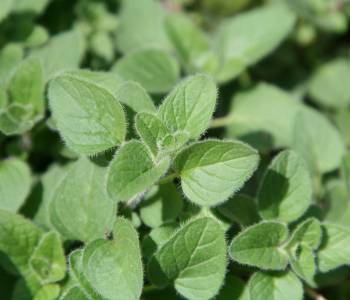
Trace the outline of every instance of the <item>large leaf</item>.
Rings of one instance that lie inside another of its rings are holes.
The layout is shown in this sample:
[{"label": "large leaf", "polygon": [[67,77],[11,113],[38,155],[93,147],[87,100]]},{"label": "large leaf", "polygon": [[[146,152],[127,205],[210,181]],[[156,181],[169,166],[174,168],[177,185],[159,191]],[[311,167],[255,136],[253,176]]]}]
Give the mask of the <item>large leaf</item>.
[{"label": "large leaf", "polygon": [[264,219],[274,219],[288,223],[296,220],[305,212],[311,203],[312,188],[311,181],[307,168],[302,159],[295,153],[291,151],[284,151],[279,154],[272,162],[266,172],[261,184],[258,196],[259,212]]},{"label": "large leaf", "polygon": [[166,98],[159,108],[159,116],[166,126],[171,132],[184,131],[189,133],[190,138],[196,139],[206,130],[215,108],[217,94],[216,87],[212,79],[205,75],[195,75],[184,80],[174,88]]},{"label": "large leaf", "polygon": [[154,256],[149,266],[151,270],[151,280],[156,284],[162,285],[166,282],[173,282],[176,289],[181,295],[191,300],[201,300],[210,299],[217,294],[223,282],[225,276],[226,260],[226,245],[223,231],[218,223],[211,218],[207,217],[195,219],[190,221],[182,227],[165,243],[161,247]]},{"label": "large leaf", "polygon": [[110,164],[107,177],[107,190],[111,198],[120,201],[128,201],[144,192],[154,184],[165,174],[168,169],[170,162],[169,158],[165,157],[155,162],[146,146],[140,142],[135,140],[131,140],[123,145],[117,152]]},{"label": "large leaf", "polygon": [[226,200],[243,185],[256,169],[259,161],[259,157],[256,151],[247,145],[240,142],[230,141],[207,140],[193,144],[186,148],[177,155],[174,164],[176,170],[181,178],[181,186],[186,196],[193,202],[199,205],[206,206],[216,205]]},{"label": "large leaf", "polygon": [[106,169],[95,164],[86,158],[82,157],[76,162],[72,166],[56,188],[49,204],[50,218],[52,224],[65,238],[74,240],[89,241],[104,237],[107,232],[111,229],[115,216],[116,210],[116,204],[108,197],[104,186]]},{"label": "large leaf", "polygon": [[23,204],[30,191],[31,185],[31,175],[30,170],[27,164],[20,160],[15,158],[11,158],[0,162],[0,209],[16,212]]},{"label": "large leaf", "polygon": [[270,273],[256,272],[251,278],[249,282],[250,298],[256,300],[288,300],[292,299],[295,300],[303,300],[303,289],[302,285],[300,281],[292,272],[282,273]]},{"label": "large leaf", "polygon": [[131,223],[125,219],[119,217],[113,227],[113,240],[109,241],[103,240],[97,240],[87,245],[83,253],[83,270],[86,277],[94,289],[104,298],[114,300],[123,300],[128,299],[133,300],[138,300],[141,294],[143,283],[143,277],[142,264],[138,236]]},{"label": "large leaf", "polygon": [[173,56],[167,51],[155,48],[151,48],[147,49],[142,49],[131,53],[119,59],[113,69],[119,76],[125,80],[132,80],[141,84],[148,92],[155,93],[163,93],[169,91],[177,81],[179,76],[179,67],[177,62]]},{"label": "large leaf", "polygon": [[286,251],[282,246],[288,236],[288,230],[285,224],[272,221],[262,222],[252,226],[244,230],[232,240],[229,250],[231,258],[239,263],[257,267],[266,270],[282,270],[286,268],[288,263],[288,257]]},{"label": "large leaf", "polygon": [[49,87],[49,97],[51,109],[58,128],[67,145],[75,151],[79,153],[92,155],[113,147],[123,142],[126,132],[126,125],[125,116],[121,105],[111,93],[95,84],[80,78],[67,75],[63,75],[52,80]]}]

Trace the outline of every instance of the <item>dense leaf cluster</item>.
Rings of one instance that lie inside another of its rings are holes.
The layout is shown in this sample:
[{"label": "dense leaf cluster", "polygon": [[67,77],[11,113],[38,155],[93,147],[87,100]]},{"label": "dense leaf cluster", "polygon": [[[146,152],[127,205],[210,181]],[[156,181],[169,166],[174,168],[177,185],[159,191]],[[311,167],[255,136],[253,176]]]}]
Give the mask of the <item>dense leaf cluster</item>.
[{"label": "dense leaf cluster", "polygon": [[0,298],[14,300],[161,300],[166,299],[217,300],[350,299],[350,255],[350,42],[350,1],[344,0],[0,0]]}]

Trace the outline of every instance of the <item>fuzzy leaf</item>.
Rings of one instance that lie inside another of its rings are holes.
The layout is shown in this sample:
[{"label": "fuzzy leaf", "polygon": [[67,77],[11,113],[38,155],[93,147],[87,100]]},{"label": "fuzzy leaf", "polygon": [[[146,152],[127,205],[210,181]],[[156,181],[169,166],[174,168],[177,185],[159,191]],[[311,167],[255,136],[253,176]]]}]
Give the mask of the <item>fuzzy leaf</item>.
[{"label": "fuzzy leaf", "polygon": [[92,83],[85,80],[67,75],[63,75],[52,80],[49,87],[49,97],[51,109],[58,128],[63,138],[69,147],[78,153],[92,155],[104,151],[117,145],[123,142],[126,134],[126,122],[124,113],[121,104],[106,90]]},{"label": "fuzzy leaf", "polygon": [[303,244],[298,247],[294,253],[289,256],[291,267],[294,273],[309,284],[309,285],[314,286],[315,284],[313,278],[316,272],[317,267],[316,266],[316,257],[312,249],[307,246]]},{"label": "fuzzy leaf", "polygon": [[292,272],[284,273],[270,273],[256,272],[251,278],[249,282],[250,298],[256,300],[291,300],[289,299],[298,300],[303,300],[303,289],[302,285],[300,281]]},{"label": "fuzzy leaf", "polygon": [[153,270],[151,280],[156,284],[162,285],[166,282],[173,281],[176,291],[189,300],[201,300],[210,299],[217,294],[223,281],[225,276],[226,260],[226,245],[223,231],[218,223],[211,218],[207,217],[192,220],[181,228],[165,243],[161,247],[154,256],[149,266]]},{"label": "fuzzy leaf", "polygon": [[72,165],[67,173],[56,188],[52,199],[49,205],[50,218],[53,225],[65,238],[74,240],[89,241],[104,237],[105,233],[111,229],[116,211],[116,205],[108,196],[104,188],[104,184],[106,169],[95,164],[86,158],[82,157]]},{"label": "fuzzy leaf", "polygon": [[181,178],[181,183],[182,189],[187,197],[193,202],[199,205],[206,206],[211,206],[216,205],[225,201],[235,192],[242,187],[244,183],[253,173],[257,167],[259,159],[257,152],[249,146],[240,142],[230,141],[206,140],[191,145],[180,152],[176,157],[174,162],[174,166]]},{"label": "fuzzy leaf", "polygon": [[135,140],[131,140],[123,145],[117,152],[110,165],[107,177],[107,190],[111,198],[120,201],[127,201],[143,192],[159,180],[167,171],[170,163],[169,158],[165,157],[159,161],[154,161],[149,151],[145,145],[140,142]]},{"label": "fuzzy leaf", "polygon": [[324,239],[320,248],[317,255],[318,259],[319,270],[322,272],[326,272],[336,268],[343,265],[350,265],[350,230],[344,227],[335,224],[329,223],[323,223],[324,235]]},{"label": "fuzzy leaf", "polygon": [[303,215],[303,214],[311,204],[312,188],[310,176],[308,172],[307,167],[301,157],[294,152],[286,150],[280,153],[272,162],[268,168],[262,181],[258,195],[259,214],[265,219],[273,219],[288,223],[296,220]]},{"label": "fuzzy leaf", "polygon": [[247,228],[238,235],[234,237],[229,248],[229,251],[231,258],[239,263],[257,267],[266,270],[281,270],[285,269],[288,263],[288,256],[282,245],[288,237],[288,229],[284,224],[272,221],[265,221]]},{"label": "fuzzy leaf", "polygon": [[294,230],[292,235],[285,248],[294,248],[300,244],[304,244],[312,250],[317,250],[320,245],[322,237],[322,231],[320,222],[314,218],[309,218],[304,221],[297,226]]},{"label": "fuzzy leaf", "polygon": [[113,68],[113,71],[125,80],[132,80],[141,84],[148,92],[155,93],[163,93],[169,91],[177,81],[179,77],[179,65],[173,56],[167,51],[155,48],[150,48],[148,49],[143,49],[135,51],[121,58]]},{"label": "fuzzy leaf", "polygon": [[31,257],[29,262],[31,267],[38,276],[43,284],[52,283],[59,281],[64,278],[66,270],[66,265],[64,253],[61,241],[59,235],[55,232],[48,232],[43,235]]},{"label": "fuzzy leaf", "polygon": [[24,162],[18,159],[14,158],[9,158],[11,159],[4,160],[0,162],[0,209],[16,212],[23,204],[28,195],[30,191],[31,185],[31,173],[28,165]]},{"label": "fuzzy leaf", "polygon": [[217,94],[216,87],[212,79],[205,75],[195,75],[180,82],[170,93],[165,99],[159,108],[159,116],[169,130],[170,132],[183,131],[189,132],[190,138],[196,139],[207,129],[211,118],[215,108]]},{"label": "fuzzy leaf", "polygon": [[97,240],[87,245],[83,253],[83,269],[86,277],[92,286],[102,297],[113,300],[133,299],[138,300],[141,294],[143,283],[143,277],[142,264],[138,236],[131,223],[125,219],[119,218],[115,223],[113,229],[113,241]]}]

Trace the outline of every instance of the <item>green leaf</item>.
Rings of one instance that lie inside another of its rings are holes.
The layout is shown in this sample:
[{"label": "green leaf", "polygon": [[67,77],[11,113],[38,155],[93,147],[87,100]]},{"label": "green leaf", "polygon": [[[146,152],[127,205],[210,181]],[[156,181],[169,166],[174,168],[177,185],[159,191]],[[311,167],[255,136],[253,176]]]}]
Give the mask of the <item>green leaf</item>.
[{"label": "green leaf", "polygon": [[350,201],[348,192],[344,181],[338,180],[333,180],[325,185],[325,213],[324,220],[328,222],[337,224],[346,227],[350,229]]},{"label": "green leaf", "polygon": [[322,237],[322,231],[320,222],[314,218],[308,218],[297,226],[294,230],[292,235],[286,246],[287,249],[291,249],[297,247],[300,243],[305,245],[312,250],[317,250],[320,245]]},{"label": "green leaf", "polygon": [[168,38],[165,32],[163,22],[164,22],[165,12],[162,8],[160,3],[154,0],[144,0],[141,2],[137,0],[129,0],[124,2],[123,0],[120,15],[120,24],[119,24],[116,36],[116,46],[124,53],[129,53],[134,50],[146,47],[154,46],[165,49],[169,49],[170,45]]},{"label": "green leaf", "polygon": [[350,86],[343,83],[339,78],[350,78],[350,60],[348,59],[337,58],[323,65],[318,69],[316,71],[314,75],[313,75],[309,84],[309,92],[314,101],[324,106],[334,108],[344,108],[350,105]]},{"label": "green leaf", "polygon": [[155,48],[148,48],[134,51],[118,60],[113,69],[122,79],[135,81],[141,84],[148,92],[155,93],[164,93],[170,90],[178,80],[180,70],[177,62],[173,56],[168,52],[164,50]]},{"label": "green leaf", "polygon": [[345,144],[349,147],[350,145],[350,109],[341,109],[337,111],[336,111],[334,115],[334,120],[335,124],[339,130],[341,135],[343,139]]},{"label": "green leaf", "polygon": [[320,248],[317,254],[318,258],[318,264],[320,272],[326,272],[336,268],[343,265],[350,265],[350,230],[344,227],[340,226],[336,224],[328,223],[323,223],[324,235],[324,239]]},{"label": "green leaf", "polygon": [[[16,44],[12,44],[10,43],[3,47],[0,52],[0,84],[3,84],[7,82],[7,81],[13,73],[13,71],[18,64],[19,64],[22,59],[24,55],[24,51],[22,47]],[[2,0],[1,5],[3,5],[4,1],[3,2]],[[4,11],[0,10],[1,12],[0,14]]]},{"label": "green leaf", "polygon": [[350,194],[350,152],[349,152],[345,154],[342,160],[341,170],[342,176],[345,182],[348,194],[349,196]]},{"label": "green leaf", "polygon": [[61,233],[65,238],[74,240],[89,241],[104,237],[105,233],[111,229],[116,213],[116,205],[107,195],[104,184],[106,173],[106,169],[95,164],[86,158],[82,157],[72,165],[67,173],[56,188],[49,205],[50,217],[51,222],[57,231]]},{"label": "green leaf", "polygon": [[121,104],[106,90],[90,82],[67,75],[63,75],[52,80],[49,87],[49,95],[50,105],[54,119],[61,134],[68,146],[78,153],[92,155],[104,151],[117,145],[123,142],[126,134],[126,125],[125,116]]},{"label": "green leaf", "polygon": [[29,168],[27,164],[20,160],[15,158],[9,158],[11,159],[4,160],[0,162],[0,209],[2,209],[10,211],[15,212],[23,205],[25,200],[29,194],[31,186],[31,173]]},{"label": "green leaf", "polygon": [[40,14],[45,9],[48,4],[50,0],[14,0],[13,9],[14,12],[19,13],[32,12],[30,13]]},{"label": "green leaf", "polygon": [[42,63],[44,67],[44,77],[47,81],[60,72],[70,69],[74,69],[78,68],[83,55],[84,49],[83,40],[81,35],[78,31],[72,30],[55,35],[51,38],[47,44],[40,48],[35,49],[30,52],[30,57],[35,57],[39,58]]},{"label": "green leaf", "polygon": [[154,161],[149,151],[145,145],[140,142],[135,140],[131,140],[123,145],[117,152],[110,164],[107,176],[107,190],[111,198],[120,201],[127,201],[143,193],[160,179],[165,174],[169,167],[170,161],[168,157],[165,157],[158,161]]},{"label": "green leaf", "polygon": [[58,233],[54,232],[48,232],[43,235],[40,240],[31,257],[29,262],[31,267],[40,279],[42,284],[53,283],[59,281],[64,278],[66,271],[66,265],[63,247]]},{"label": "green leaf", "polygon": [[209,49],[209,43],[208,38],[201,29],[194,24],[189,17],[184,14],[171,14],[166,17],[165,27],[169,37],[176,51],[176,52],[182,63],[184,68],[190,72],[195,70],[196,65],[196,61],[203,53]]},{"label": "green leaf", "polygon": [[226,246],[224,233],[219,224],[211,218],[206,217],[191,220],[177,231],[156,253],[150,263],[149,267],[155,271],[150,273],[154,275],[149,279],[156,284],[162,285],[166,282],[173,281],[177,292],[187,299],[192,300],[201,300],[210,299],[217,294],[223,282],[225,276],[226,260]]},{"label": "green leaf", "polygon": [[49,285],[44,285],[35,295],[34,300],[54,300],[58,298],[59,296],[60,290],[60,286],[57,284],[47,284]]},{"label": "green leaf", "polygon": [[167,222],[175,221],[175,220],[181,212],[183,207],[183,202],[181,197],[179,193],[174,184],[170,182],[165,184],[158,185],[154,187],[146,194],[144,199],[140,207],[140,217],[145,225],[154,228],[159,226]]},{"label": "green leaf", "polygon": [[252,148],[247,145],[240,142],[232,141],[206,140],[191,145],[180,152],[176,157],[174,162],[174,166],[181,179],[181,183],[182,189],[187,197],[193,202],[199,205],[206,206],[211,206],[219,204],[225,201],[235,192],[242,187],[245,182],[249,179],[257,167],[259,159],[257,152]]},{"label": "green leaf", "polygon": [[66,296],[62,299],[71,300],[75,300],[74,295],[77,299],[102,300],[102,297],[96,292],[88,281],[83,271],[83,263],[82,259],[84,250],[79,249],[70,253],[69,258],[69,264],[70,274],[76,288],[74,291],[68,291]]},{"label": "green leaf", "polygon": [[215,299],[220,300],[250,300],[248,285],[246,285],[240,278],[228,274],[225,279],[225,283],[224,285],[221,289],[218,295]]},{"label": "green leaf", "polygon": [[141,139],[149,148],[154,156],[156,156],[161,147],[160,143],[168,133],[167,129],[160,119],[156,115],[149,113],[140,113],[136,115],[135,122],[135,127],[137,132]]},{"label": "green leaf", "polygon": [[131,81],[126,81],[121,83],[116,90],[114,96],[115,94],[116,99],[136,113],[143,112],[150,112],[155,113],[156,109],[154,104],[151,98],[143,87],[139,83]]},{"label": "green leaf", "polygon": [[282,152],[276,157],[274,159],[268,168],[262,181],[260,187],[258,194],[258,203],[260,215],[265,219],[273,219],[289,223],[296,220],[302,216],[310,205],[311,204],[312,186],[310,176],[308,172],[307,167],[301,157],[292,151],[287,150]]},{"label": "green leaf", "polygon": [[8,16],[8,15],[11,11],[13,4],[14,1],[12,0],[3,0],[0,5],[0,22]]},{"label": "green leaf", "polygon": [[340,167],[342,158],[345,152],[345,147],[339,133],[326,117],[317,111],[310,108],[305,108],[297,114],[295,121],[294,132],[293,148],[303,156],[311,171],[317,174],[329,172],[334,170]]},{"label": "green leaf", "polygon": [[170,132],[185,131],[189,133],[190,138],[197,139],[208,127],[211,118],[215,108],[217,93],[215,84],[211,78],[205,75],[200,74],[189,77],[176,86],[165,99],[159,108],[159,116],[169,130]]},{"label": "green leaf", "polygon": [[91,299],[87,297],[78,286],[74,286],[69,289],[68,289],[66,293],[62,294],[59,300],[89,300]]},{"label": "green leaf", "polygon": [[104,298],[114,300],[135,299],[139,299],[142,291],[143,281],[143,277],[142,264],[138,236],[131,223],[125,219],[119,218],[115,223],[113,229],[113,240],[109,241],[103,240],[97,240],[87,245],[83,253],[83,269],[86,277],[96,291]]},{"label": "green leaf", "polygon": [[249,282],[250,298],[256,300],[291,300],[289,299],[298,300],[303,300],[303,289],[302,285],[300,281],[292,272],[282,273],[270,273],[256,272],[251,278]]},{"label": "green leaf", "polygon": [[266,270],[283,270],[287,267],[288,261],[288,257],[283,245],[288,236],[288,228],[282,223],[271,221],[265,221],[247,228],[238,235],[234,237],[229,248],[229,254],[233,260],[239,263],[257,267]]},{"label": "green leaf", "polygon": [[233,100],[230,115],[231,123],[227,129],[227,135],[230,137],[236,137],[250,144],[254,147],[262,150],[266,150],[288,146],[290,145],[293,139],[293,130],[295,117],[301,106],[299,102],[286,92],[272,85],[265,83],[260,83],[254,88],[246,92],[237,93]]},{"label": "green leaf", "polygon": [[10,259],[11,263],[15,266],[17,271],[23,276],[27,287],[32,295],[40,288],[40,284],[35,274],[29,265],[29,261],[44,232],[28,220],[17,214],[3,210],[0,210],[0,252],[5,254]]},{"label": "green leaf", "polygon": [[237,222],[243,227],[249,226],[255,223],[259,222],[260,218],[258,214],[257,206],[255,202],[255,199],[249,196],[245,195],[236,195],[230,199],[216,208],[219,212],[221,214],[232,222]]},{"label": "green leaf", "polygon": [[41,178],[40,182],[37,187],[39,196],[40,198],[40,202],[39,207],[35,214],[33,219],[37,224],[46,229],[53,229],[50,219],[49,214],[49,205],[54,195],[55,190],[68,171],[68,167],[62,167],[58,165],[52,165],[49,169]]},{"label": "green leaf", "polygon": [[272,4],[243,13],[226,20],[215,33],[213,43],[214,50],[219,57],[221,64],[215,75],[219,82],[224,82],[236,77],[247,67],[256,63],[276,49],[292,30],[295,22],[295,17],[285,5],[281,4]]},{"label": "green leaf", "polygon": [[317,267],[316,266],[316,257],[312,249],[302,243],[297,249],[294,253],[289,256],[291,267],[294,273],[307,282],[310,286],[315,286],[314,280],[314,276],[316,272]]}]

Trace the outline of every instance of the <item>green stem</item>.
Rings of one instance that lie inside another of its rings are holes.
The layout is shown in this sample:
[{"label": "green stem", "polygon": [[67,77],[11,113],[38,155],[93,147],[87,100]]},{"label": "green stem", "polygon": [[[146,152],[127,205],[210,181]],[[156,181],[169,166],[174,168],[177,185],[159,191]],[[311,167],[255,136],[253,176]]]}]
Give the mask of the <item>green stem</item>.
[{"label": "green stem", "polygon": [[154,285],[147,285],[149,286],[144,286],[143,291],[145,293],[153,291],[158,289],[158,287]]},{"label": "green stem", "polygon": [[171,173],[169,174],[160,180],[159,179],[159,184],[165,184],[171,182],[176,178],[178,177],[178,174],[174,173]]},{"label": "green stem", "polygon": [[233,120],[232,116],[230,115],[223,117],[214,119],[211,121],[210,128],[213,128],[224,127],[231,124]]}]

